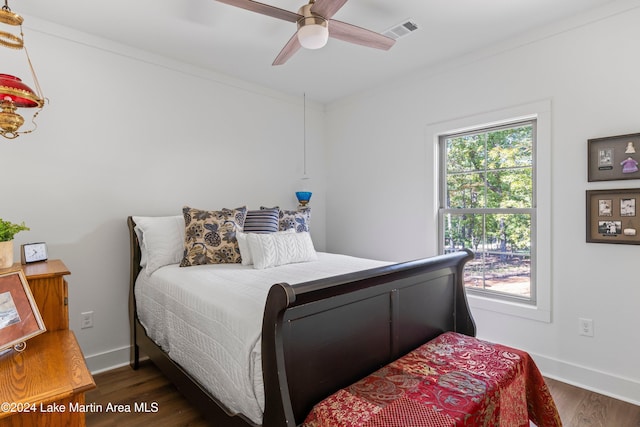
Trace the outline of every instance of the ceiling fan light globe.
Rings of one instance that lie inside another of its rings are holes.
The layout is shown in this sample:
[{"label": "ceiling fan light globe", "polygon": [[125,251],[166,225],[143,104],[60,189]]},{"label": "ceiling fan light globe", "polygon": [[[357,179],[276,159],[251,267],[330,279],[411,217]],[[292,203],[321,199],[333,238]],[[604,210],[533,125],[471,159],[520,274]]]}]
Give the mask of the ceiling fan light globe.
[{"label": "ceiling fan light globe", "polygon": [[325,26],[314,24],[310,25],[306,25],[300,28],[298,32],[298,39],[303,48],[310,49],[317,49],[321,48],[325,46],[328,40],[328,28]]}]

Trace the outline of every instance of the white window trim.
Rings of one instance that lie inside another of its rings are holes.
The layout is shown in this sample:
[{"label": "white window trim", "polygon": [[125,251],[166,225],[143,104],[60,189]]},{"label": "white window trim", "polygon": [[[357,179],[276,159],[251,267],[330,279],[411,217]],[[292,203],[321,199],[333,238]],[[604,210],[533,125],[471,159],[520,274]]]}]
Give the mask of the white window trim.
[{"label": "white window trim", "polygon": [[[440,135],[461,132],[533,118],[537,119],[537,139],[535,153],[536,175],[536,208],[535,247],[537,262],[535,274],[536,280],[536,301],[534,305],[493,298],[486,296],[467,294],[468,301],[472,309],[485,310],[545,322],[551,321],[551,198],[551,100],[543,100],[507,108],[430,124],[426,129],[427,143],[432,145],[432,163],[434,172],[431,182],[440,183],[438,143]],[[437,211],[440,187],[436,186],[434,193],[436,211],[434,215],[434,223],[438,230]]]}]

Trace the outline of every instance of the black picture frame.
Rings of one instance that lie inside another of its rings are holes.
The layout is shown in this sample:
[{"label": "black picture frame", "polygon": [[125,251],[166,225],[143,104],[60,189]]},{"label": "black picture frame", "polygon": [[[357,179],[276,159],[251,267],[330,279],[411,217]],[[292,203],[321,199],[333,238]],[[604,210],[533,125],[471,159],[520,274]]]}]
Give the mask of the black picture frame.
[{"label": "black picture frame", "polygon": [[590,243],[635,244],[640,244],[640,210],[640,188],[632,189],[592,190],[586,190],[586,241]]},{"label": "black picture frame", "polygon": [[588,139],[588,182],[601,181],[640,179],[640,133],[622,135],[592,139]]}]

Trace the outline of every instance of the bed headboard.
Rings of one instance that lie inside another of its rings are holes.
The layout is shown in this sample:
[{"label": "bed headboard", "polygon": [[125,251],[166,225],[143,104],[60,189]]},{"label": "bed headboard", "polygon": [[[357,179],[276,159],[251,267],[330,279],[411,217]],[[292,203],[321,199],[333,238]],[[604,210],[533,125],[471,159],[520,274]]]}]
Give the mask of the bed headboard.
[{"label": "bed headboard", "polygon": [[137,352],[138,348],[136,341],[136,336],[135,319],[137,318],[136,309],[136,304],[134,296],[134,289],[136,279],[141,270],[140,264],[141,260],[141,250],[137,234],[135,231],[135,223],[132,217],[128,216],[127,221],[129,234],[130,250],[130,275],[129,310],[129,317],[131,325],[130,344],[131,344],[130,351],[131,352],[130,359],[133,367],[137,368],[138,359],[139,359]]},{"label": "bed headboard", "polygon": [[141,270],[140,264],[141,258],[141,254],[140,245],[137,234],[135,231],[135,223],[132,217],[130,215],[127,219],[128,229],[129,229],[130,255],[130,279],[133,284],[138,275]]}]

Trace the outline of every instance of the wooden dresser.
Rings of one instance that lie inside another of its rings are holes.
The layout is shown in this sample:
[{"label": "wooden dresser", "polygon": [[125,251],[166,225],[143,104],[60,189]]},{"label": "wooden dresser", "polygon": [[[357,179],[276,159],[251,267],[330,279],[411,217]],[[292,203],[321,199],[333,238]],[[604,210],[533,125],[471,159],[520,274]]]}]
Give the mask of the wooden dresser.
[{"label": "wooden dresser", "polygon": [[85,363],[83,355],[73,332],[68,329],[69,323],[67,300],[67,283],[64,276],[71,274],[61,260],[50,260],[45,262],[29,264],[22,267],[41,315],[47,331],[27,341],[27,346],[23,353],[11,352],[0,357],[0,427],[11,426],[36,427],[80,427],[85,426],[85,415],[82,409],[85,402],[84,393],[88,390],[95,388],[95,383]]}]

